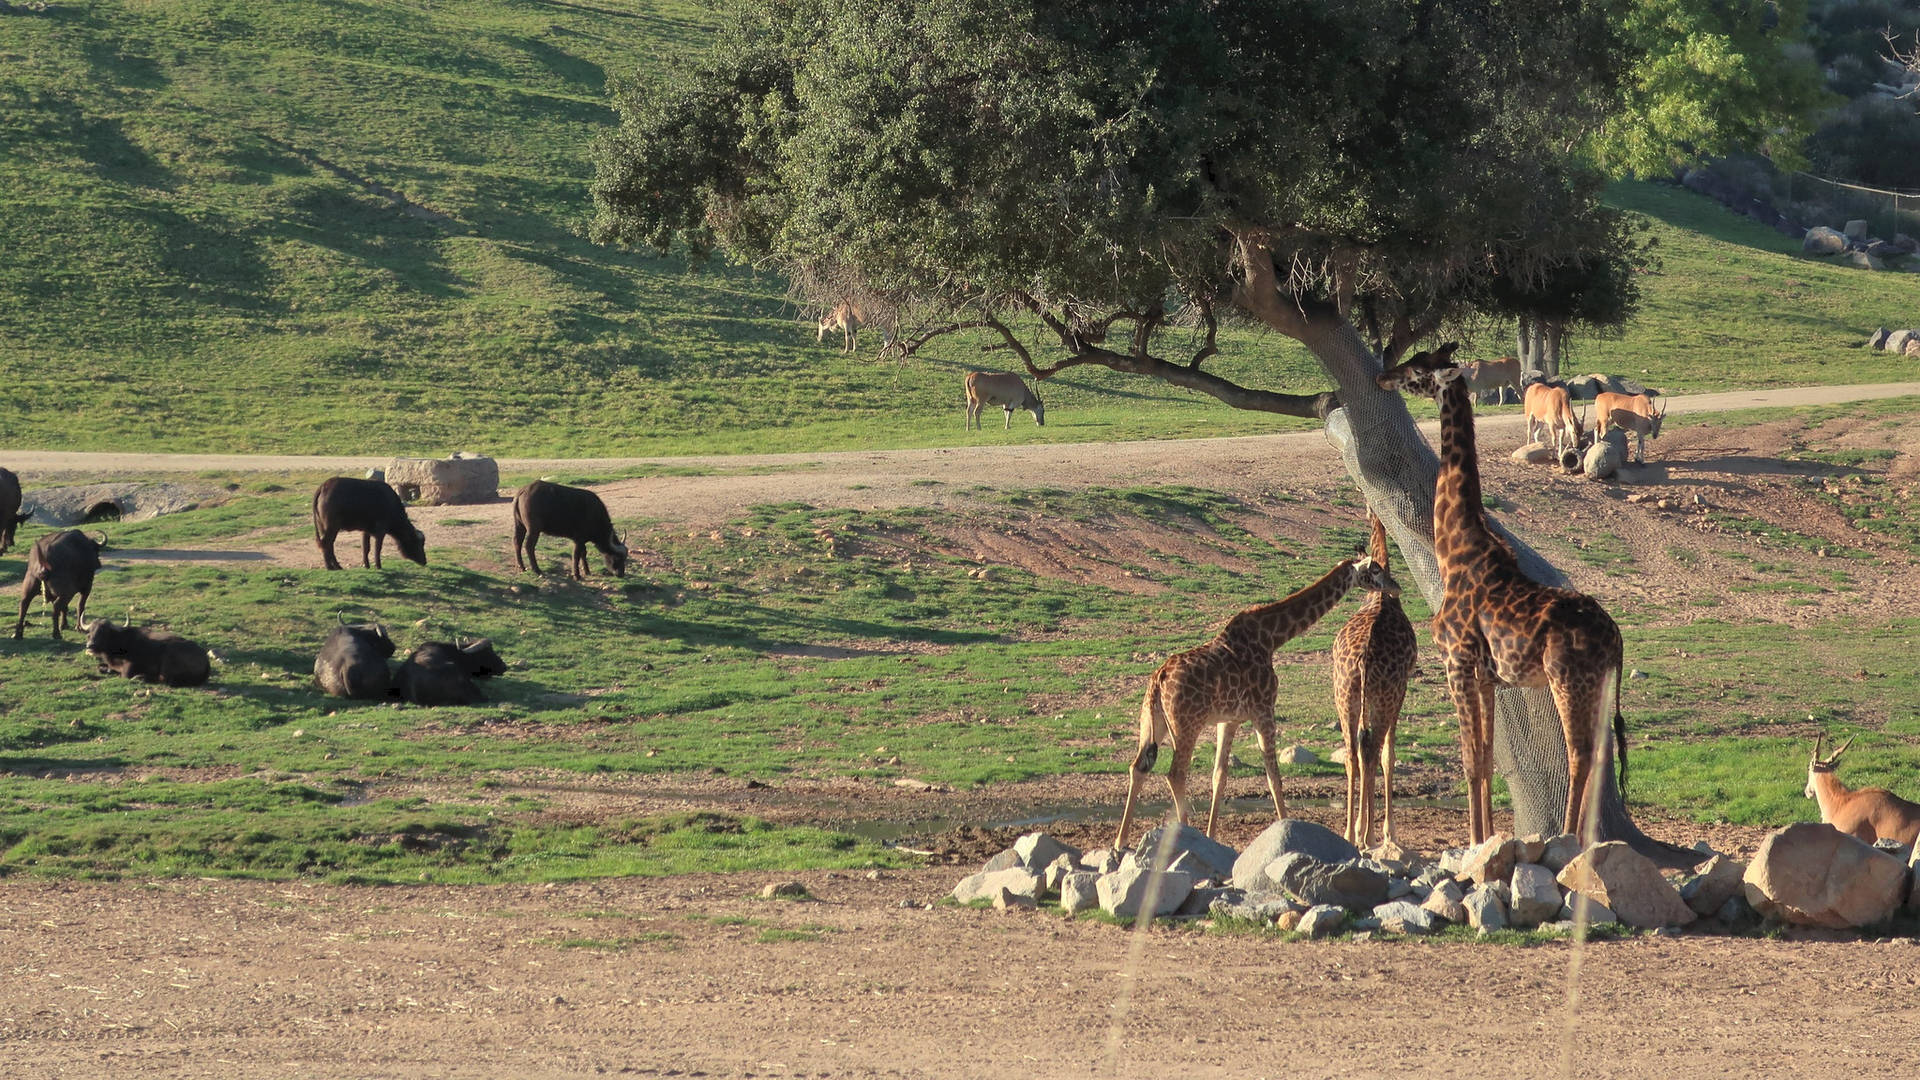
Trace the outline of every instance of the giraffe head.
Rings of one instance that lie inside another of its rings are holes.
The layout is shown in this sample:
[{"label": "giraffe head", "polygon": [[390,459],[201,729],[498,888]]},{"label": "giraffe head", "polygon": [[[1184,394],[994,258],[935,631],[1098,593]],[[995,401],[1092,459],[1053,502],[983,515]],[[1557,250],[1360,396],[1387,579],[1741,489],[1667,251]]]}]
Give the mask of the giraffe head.
[{"label": "giraffe head", "polygon": [[1350,588],[1357,587],[1367,591],[1379,592],[1388,597],[1399,598],[1400,588],[1390,573],[1386,564],[1367,555],[1351,560]]},{"label": "giraffe head", "polygon": [[1419,352],[1409,359],[1377,376],[1375,382],[1383,390],[1402,390],[1410,394],[1437,399],[1447,384],[1465,376],[1465,371],[1453,362],[1452,357],[1458,346],[1458,342],[1447,342],[1435,350]]}]

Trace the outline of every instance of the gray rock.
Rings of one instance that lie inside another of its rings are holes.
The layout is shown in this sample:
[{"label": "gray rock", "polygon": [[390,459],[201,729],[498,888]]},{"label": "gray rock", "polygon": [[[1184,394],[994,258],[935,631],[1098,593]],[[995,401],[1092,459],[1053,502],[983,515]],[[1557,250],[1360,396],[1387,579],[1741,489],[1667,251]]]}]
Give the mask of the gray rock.
[{"label": "gray rock", "polygon": [[1310,905],[1330,904],[1361,911],[1368,910],[1386,900],[1387,874],[1354,861],[1337,864],[1325,863],[1297,852],[1288,863],[1279,884],[1290,893]]},{"label": "gray rock", "polygon": [[1016,853],[1022,864],[1035,871],[1042,870],[1064,855],[1077,863],[1080,854],[1078,850],[1062,843],[1044,832],[1036,832],[1024,835],[1017,839],[1012,849]]},{"label": "gray rock", "polygon": [[1289,912],[1297,912],[1304,910],[1283,896],[1269,894],[1250,894],[1236,902],[1229,895],[1215,900],[1209,912],[1217,918],[1229,918],[1264,925],[1276,922]]},{"label": "gray rock", "polygon": [[1461,866],[1460,876],[1479,884],[1506,880],[1510,877],[1514,863],[1514,842],[1503,834],[1495,834],[1480,844],[1470,849]]},{"label": "gray rock", "polygon": [[1374,907],[1372,914],[1380,923],[1380,928],[1391,933],[1414,935],[1425,935],[1433,933],[1439,926],[1438,917],[1432,912],[1406,901],[1393,901]]},{"label": "gray rock", "polygon": [[1358,857],[1358,849],[1338,835],[1320,825],[1297,819],[1284,819],[1271,825],[1249,844],[1232,865],[1232,883],[1253,892],[1269,886],[1264,874],[1269,864],[1288,852],[1301,852],[1326,862],[1339,862]]},{"label": "gray rock", "polygon": [[778,883],[770,883],[764,887],[759,895],[763,898],[770,899],[811,899],[811,894],[803,883],[796,881],[789,881]]},{"label": "gray rock", "polygon": [[1059,888],[1062,909],[1070,916],[1099,906],[1097,885],[1100,875],[1089,871],[1076,871],[1066,876]]},{"label": "gray rock", "polygon": [[1809,228],[1803,240],[1803,253],[1823,256],[1834,255],[1848,249],[1848,238],[1841,233],[1826,226],[1817,226]]},{"label": "gray rock", "polygon": [[1210,913],[1214,904],[1223,900],[1229,903],[1244,900],[1245,893],[1241,890],[1230,887],[1197,887],[1192,889],[1175,913],[1184,916],[1201,916]]},{"label": "gray rock", "polygon": [[1463,903],[1464,893],[1455,881],[1448,879],[1435,884],[1421,906],[1439,917],[1456,924],[1467,922],[1468,915]]},{"label": "gray rock", "polygon": [[1622,842],[1615,841],[1595,845],[1575,858],[1558,875],[1558,883],[1567,889],[1582,892],[1611,908],[1622,923],[1645,929],[1690,923],[1698,916],[1681,899],[1677,891],[1663,877],[1657,865]]},{"label": "gray rock", "polygon": [[1541,862],[1545,854],[1548,839],[1536,833],[1516,839],[1514,853],[1516,864]]},{"label": "gray rock", "polygon": [[1869,221],[1862,219],[1854,219],[1846,222],[1844,229],[1844,236],[1850,240],[1862,240],[1868,237],[1871,227]]},{"label": "gray rock", "polygon": [[1436,866],[1441,870],[1450,875],[1458,875],[1464,866],[1467,855],[1471,852],[1472,848],[1452,848],[1441,851],[1436,857]]},{"label": "gray rock", "polygon": [[1626,431],[1618,428],[1610,428],[1603,437],[1596,440],[1587,450],[1582,460],[1582,472],[1589,480],[1607,480],[1616,476],[1629,460]]},{"label": "gray rock", "polygon": [[431,505],[471,504],[492,502],[498,498],[499,474],[496,462],[491,457],[461,453],[445,459],[403,458],[392,459],[386,467],[385,482],[405,499]]},{"label": "gray rock", "polygon": [[[1238,855],[1233,849],[1206,836],[1202,830],[1186,825],[1174,827],[1172,834],[1168,839],[1170,856],[1174,861],[1186,856],[1196,876],[1224,880],[1232,877]],[[1133,851],[1145,861],[1150,861],[1160,849],[1168,827],[1162,826],[1147,832]]]},{"label": "gray rock", "polygon": [[979,899],[992,899],[1003,888],[1016,893],[1037,897],[1043,889],[1043,882],[1040,876],[1022,867],[1017,866],[993,872],[983,871],[969,876],[956,885],[952,895],[958,903],[967,904]]},{"label": "gray rock", "polygon": [[1870,350],[1880,351],[1884,349],[1885,344],[1892,332],[1886,327],[1879,327],[1869,339],[1867,346]]},{"label": "gray rock", "polygon": [[[1590,925],[1601,925],[1619,922],[1614,912],[1604,904],[1587,896],[1587,920]],[[1558,914],[1558,919],[1570,924],[1577,919],[1577,903],[1583,895],[1577,892],[1568,892]]]},{"label": "gray rock", "polygon": [[1587,375],[1562,380],[1571,400],[1582,401],[1592,401],[1602,392],[1606,392],[1607,384],[1603,378],[1595,375]]},{"label": "gray rock", "polygon": [[1896,232],[1892,241],[1893,244],[1909,254],[1920,253],[1920,242],[1903,233]]},{"label": "gray rock", "polygon": [[1884,344],[1884,351],[1898,355],[1903,352],[1907,342],[1916,336],[1916,331],[1909,329],[1899,329],[1890,333]]},{"label": "gray rock", "polygon": [[1715,912],[1714,917],[1727,927],[1738,927],[1758,919],[1758,915],[1742,892],[1731,897]]},{"label": "gray rock", "polygon": [[1097,889],[1100,907],[1110,915],[1120,918],[1132,918],[1140,914],[1147,902],[1152,883],[1157,879],[1159,883],[1157,897],[1151,912],[1156,917],[1170,914],[1179,909],[1191,891],[1193,882],[1189,875],[1171,872],[1156,873],[1136,864],[1098,878]]},{"label": "gray rock", "polygon": [[1120,853],[1102,848],[1087,853],[1082,857],[1081,864],[1084,868],[1099,874],[1109,873],[1118,868],[1122,857]]},{"label": "gray rock", "polygon": [[1760,845],[1743,878],[1745,898],[1762,916],[1799,925],[1835,928],[1854,928],[1881,924],[1891,918],[1907,894],[1907,867],[1892,857],[1823,823],[1799,823],[1770,834]]},{"label": "gray rock", "polygon": [[990,858],[982,867],[982,873],[991,873],[1025,865],[1017,849],[1009,848]]},{"label": "gray rock", "polygon": [[1051,893],[1057,893],[1066,877],[1072,873],[1081,872],[1072,854],[1064,852],[1041,871],[1044,891]]},{"label": "gray rock", "polygon": [[1538,864],[1524,863],[1514,866],[1510,880],[1510,916],[1512,924],[1517,927],[1527,927],[1552,919],[1562,906],[1561,892],[1555,882],[1553,872]]},{"label": "gray rock", "polygon": [[993,900],[992,906],[999,910],[1019,909],[1030,910],[1037,908],[1037,902],[1031,894],[1016,893],[1002,886],[997,892]]},{"label": "gray rock", "polygon": [[1297,744],[1285,747],[1279,750],[1277,757],[1280,764],[1299,765],[1317,764],[1320,760],[1319,756],[1309,748]]},{"label": "gray rock", "polygon": [[1413,880],[1417,887],[1432,887],[1443,881],[1451,881],[1454,877],[1454,872],[1438,864],[1434,864],[1422,868]]},{"label": "gray rock", "polygon": [[1413,894],[1415,890],[1411,882],[1402,877],[1394,876],[1389,876],[1388,883],[1387,900],[1396,900]]},{"label": "gray rock", "polygon": [[1679,891],[1680,898],[1696,913],[1703,916],[1712,915],[1731,897],[1742,893],[1746,863],[1717,855],[1696,868],[1696,874],[1683,883]]},{"label": "gray rock", "polygon": [[1337,932],[1346,918],[1346,912],[1343,908],[1333,905],[1318,905],[1311,908],[1301,916],[1296,928],[1301,933],[1313,939],[1323,938]]},{"label": "gray rock", "polygon": [[1539,861],[1557,874],[1582,851],[1583,846],[1577,836],[1570,834],[1560,834],[1548,839],[1544,853]]},{"label": "gray rock", "polygon": [[1849,251],[1843,258],[1845,263],[1854,267],[1874,271],[1880,271],[1886,268],[1884,263],[1881,259],[1863,251]]},{"label": "gray rock", "polygon": [[1491,885],[1479,885],[1465,895],[1462,901],[1467,923],[1482,934],[1505,928],[1507,924],[1507,911],[1496,890]]}]

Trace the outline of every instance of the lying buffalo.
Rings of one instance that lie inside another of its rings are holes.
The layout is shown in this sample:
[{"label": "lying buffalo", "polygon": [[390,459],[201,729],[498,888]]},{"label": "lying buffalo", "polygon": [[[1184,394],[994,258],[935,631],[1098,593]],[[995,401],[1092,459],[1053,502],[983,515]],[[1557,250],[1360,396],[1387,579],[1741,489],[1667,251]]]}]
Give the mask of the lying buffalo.
[{"label": "lying buffalo", "polygon": [[395,673],[395,689],[398,696],[416,705],[433,706],[474,704],[486,700],[474,680],[505,674],[506,666],[486,638],[458,645],[444,642],[432,642],[417,647]]},{"label": "lying buffalo", "polygon": [[118,627],[105,618],[81,623],[87,634],[85,651],[99,660],[103,668],[128,679],[174,686],[197,686],[207,682],[211,672],[208,654],[201,646],[167,631],[132,627]]},{"label": "lying buffalo", "polygon": [[382,481],[335,476],[323,482],[314,494],[312,514],[316,540],[329,570],[343,569],[334,552],[335,538],[340,531],[361,531],[363,535],[363,566],[381,567],[381,548],[386,537],[393,537],[402,556],[426,566],[423,532],[414,527],[398,494]]},{"label": "lying buffalo", "polygon": [[395,653],[395,645],[385,628],[376,624],[348,625],[343,623],[331,630],[314,663],[314,677],[324,693],[341,698],[384,700],[394,695],[394,679],[388,659]]}]

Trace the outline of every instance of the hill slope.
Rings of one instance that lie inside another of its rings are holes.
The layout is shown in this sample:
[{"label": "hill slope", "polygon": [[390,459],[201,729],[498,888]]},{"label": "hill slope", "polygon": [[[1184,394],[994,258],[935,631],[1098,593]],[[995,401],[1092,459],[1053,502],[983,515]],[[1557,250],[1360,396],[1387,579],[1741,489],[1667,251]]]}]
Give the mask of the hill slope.
[{"label": "hill slope", "polygon": [[[506,454],[608,454],[926,445],[959,441],[959,371],[1005,363],[962,342],[908,365],[846,357],[807,340],[779,281],[724,267],[691,276],[682,265],[595,247],[570,231],[584,213],[591,139],[613,119],[604,103],[607,78],[697,46],[712,20],[704,6],[672,0],[240,3],[236,0],[104,1],[0,18],[0,369],[7,375],[0,425],[15,448],[424,453],[468,447]],[[1871,277],[1784,257],[1784,241],[1680,192],[1627,185],[1618,198],[1657,217],[1666,252],[1665,276],[1649,280],[1649,318],[1623,341],[1587,344],[1573,361],[1692,389],[1903,377],[1905,365],[1837,348],[1877,322],[1913,321],[1914,277]],[[1108,373],[1075,371],[1048,384],[1049,428],[1016,425],[1012,440],[1262,433],[1298,423],[1233,412],[1207,399]],[[1265,332],[1231,333],[1219,368],[1269,386],[1317,389],[1317,372],[1301,351]]]}]

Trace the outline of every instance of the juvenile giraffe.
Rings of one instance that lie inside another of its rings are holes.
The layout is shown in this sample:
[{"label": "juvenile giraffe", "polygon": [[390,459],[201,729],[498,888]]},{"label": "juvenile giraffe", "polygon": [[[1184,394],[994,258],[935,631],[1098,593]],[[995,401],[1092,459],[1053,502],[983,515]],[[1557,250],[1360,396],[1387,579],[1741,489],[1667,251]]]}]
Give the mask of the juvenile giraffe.
[{"label": "juvenile giraffe", "polygon": [[1346,750],[1346,838],[1360,848],[1371,846],[1374,826],[1374,773],[1382,772],[1384,807],[1383,840],[1392,843],[1392,785],[1395,757],[1395,731],[1416,656],[1416,636],[1399,600],[1400,590],[1388,574],[1389,556],[1383,523],[1369,510],[1371,533],[1369,554],[1382,571],[1380,584],[1368,586],[1368,598],[1337,635],[1333,652],[1334,694]]},{"label": "juvenile giraffe", "polygon": [[1563,831],[1580,835],[1596,754],[1605,755],[1605,711],[1610,679],[1622,790],[1627,776],[1624,722],[1618,709],[1624,650],[1617,625],[1595,600],[1576,591],[1544,586],[1524,576],[1508,546],[1490,530],[1483,512],[1470,389],[1452,358],[1455,342],[1421,353],[1376,377],[1379,387],[1434,398],[1440,404],[1441,448],[1433,511],[1435,551],[1444,592],[1433,622],[1434,644],[1443,661],[1460,724],[1464,763],[1469,783],[1469,823],[1475,844],[1492,835],[1491,788],[1495,688],[1548,685],[1562,722],[1568,761],[1569,788]]},{"label": "juvenile giraffe", "polygon": [[1172,741],[1173,754],[1167,779],[1181,824],[1191,819],[1185,790],[1193,749],[1205,727],[1215,728],[1216,754],[1206,835],[1212,836],[1224,792],[1232,741],[1241,723],[1251,723],[1260,744],[1269,789],[1279,818],[1286,817],[1275,747],[1274,703],[1278,692],[1272,657],[1276,648],[1310,628],[1354,586],[1386,580],[1385,570],[1368,557],[1344,559],[1317,582],[1279,601],[1249,608],[1234,616],[1212,641],[1169,657],[1151,677],[1142,705],[1138,751],[1130,769],[1129,786],[1114,849],[1124,849],[1140,789],[1155,763],[1161,742]]}]

